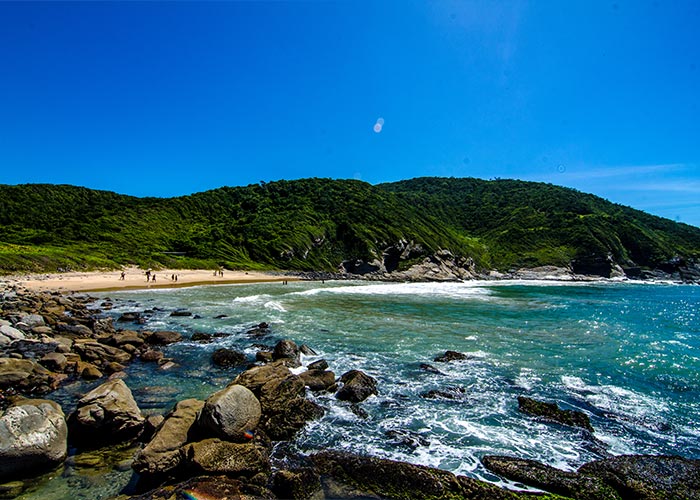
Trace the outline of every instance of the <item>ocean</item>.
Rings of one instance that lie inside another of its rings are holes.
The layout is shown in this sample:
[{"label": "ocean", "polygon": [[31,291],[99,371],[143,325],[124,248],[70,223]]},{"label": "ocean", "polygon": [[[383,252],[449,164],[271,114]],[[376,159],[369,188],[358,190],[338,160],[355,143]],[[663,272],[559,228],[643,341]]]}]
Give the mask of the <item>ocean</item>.
[{"label": "ocean", "polygon": [[[212,351],[224,347],[245,351],[252,361],[257,350],[253,343],[272,345],[282,338],[310,346],[318,355],[303,357],[304,365],[323,357],[337,376],[356,368],[377,378],[379,394],[356,406],[336,400],[332,394],[313,394],[309,397],[327,410],[324,417],[307,425],[292,446],[301,453],[339,449],[435,467],[512,487],[484,469],[479,458],[487,454],[502,454],[537,460],[570,471],[589,461],[618,454],[673,454],[700,459],[700,290],[699,286],[641,283],[515,281],[454,283],[293,282],[95,293],[114,302],[114,308],[105,313],[115,318],[127,311],[149,311],[144,329],[181,331],[186,340],[163,349],[177,365],[167,371],[137,360],[129,366],[126,381],[144,413],[165,413],[179,400],[192,397],[203,399],[232,380],[240,370],[222,369],[211,364]],[[72,498],[108,498],[129,483],[130,470],[117,470],[82,478],[77,467],[69,467],[42,480],[21,498],[58,498],[68,490]],[[590,416],[595,433],[540,421],[519,412],[517,398],[521,395],[556,403],[562,408],[581,410]],[[73,383],[52,395],[69,411],[79,395],[97,384]],[[270,324],[271,336],[262,339],[252,338],[244,332],[261,321]],[[433,359],[451,349],[465,354],[467,359],[442,364]],[[196,332],[224,334],[207,345],[187,340]],[[191,317],[169,316],[176,308],[193,312]],[[450,397],[425,397],[429,391],[442,391]],[[428,371],[420,364],[429,364],[438,371]]]}]

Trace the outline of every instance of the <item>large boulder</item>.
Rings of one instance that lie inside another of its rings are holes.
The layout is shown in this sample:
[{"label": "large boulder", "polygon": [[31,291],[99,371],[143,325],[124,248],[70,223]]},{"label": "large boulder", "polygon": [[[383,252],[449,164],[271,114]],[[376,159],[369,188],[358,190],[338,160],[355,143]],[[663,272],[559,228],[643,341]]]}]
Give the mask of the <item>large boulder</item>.
[{"label": "large boulder", "polygon": [[182,460],[181,448],[187,443],[193,427],[197,420],[198,414],[205,404],[202,400],[188,399],[177,403],[173,410],[167,415],[162,423],[157,429],[154,436],[138,454],[132,466],[135,471],[142,475],[146,474],[155,475],[164,473],[174,469],[179,466]]},{"label": "large boulder", "polygon": [[199,417],[199,424],[202,429],[206,429],[212,435],[231,441],[244,441],[247,432],[254,430],[258,425],[261,415],[261,404],[254,394],[246,387],[233,384],[210,396],[206,401]]},{"label": "large boulder", "polygon": [[502,456],[484,456],[481,460],[486,468],[502,477],[547,491],[580,500],[617,500],[621,498],[612,488],[604,483],[601,479],[572,472],[565,471],[531,460]]},{"label": "large boulder", "polygon": [[700,500],[700,461],[673,456],[627,455],[598,460],[588,463],[579,468],[578,473],[599,478],[619,492],[620,496],[625,499],[652,500]]},{"label": "large boulder", "polygon": [[8,408],[0,418],[0,479],[13,478],[38,472],[44,468],[57,465],[65,459],[67,452],[67,428],[64,415],[60,406],[53,401],[25,399],[18,402]]},{"label": "large boulder", "polygon": [[106,444],[120,442],[136,437],[142,429],[144,418],[129,388],[120,378],[106,382],[92,390],[79,400],[76,410],[69,418],[70,435],[71,441],[83,446],[94,447]]},{"label": "large boulder", "polygon": [[207,439],[202,441],[186,445],[183,451],[186,467],[195,474],[222,474],[232,477],[252,477],[260,473],[269,474],[270,470],[269,456],[252,443],[233,443],[216,439]]},{"label": "large boulder", "polygon": [[547,403],[523,396],[518,397],[519,410],[524,413],[541,418],[545,420],[559,423],[565,425],[582,428],[590,432],[595,432],[590,423],[589,417],[585,413],[574,410],[562,410],[554,403]]},{"label": "large boulder", "polygon": [[340,400],[349,401],[355,403],[362,402],[370,396],[377,394],[377,381],[372,377],[359,370],[352,370],[341,375],[340,382],[344,385],[336,392],[336,398]]}]

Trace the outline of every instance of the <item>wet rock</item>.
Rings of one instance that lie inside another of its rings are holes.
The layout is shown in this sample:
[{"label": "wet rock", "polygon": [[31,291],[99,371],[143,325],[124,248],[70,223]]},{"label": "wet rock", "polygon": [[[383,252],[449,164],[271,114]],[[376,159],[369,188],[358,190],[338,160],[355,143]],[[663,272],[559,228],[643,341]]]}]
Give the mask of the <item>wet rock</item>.
[{"label": "wet rock", "polygon": [[308,421],[317,419],[322,417],[324,413],[323,408],[316,404],[304,398],[297,398],[288,402],[278,410],[279,412],[269,416],[265,414],[265,419],[263,423],[263,428],[271,439],[280,441],[292,439],[296,433],[304,427]]},{"label": "wet rock", "polygon": [[91,362],[98,365],[107,362],[128,363],[131,359],[131,354],[119,348],[100,343],[98,341],[86,339],[77,339],[74,343],[73,348],[75,352],[79,354],[83,360]]},{"label": "wet rock", "polygon": [[291,470],[278,470],[272,475],[270,488],[275,495],[279,498],[298,500],[307,499],[317,497],[321,490],[320,474],[312,467],[304,467]]},{"label": "wet rock", "polygon": [[195,474],[222,474],[236,478],[245,477],[250,478],[260,473],[269,474],[270,464],[268,456],[252,443],[233,443],[216,439],[208,439],[186,445],[183,451],[187,468]]},{"label": "wet rock", "polygon": [[256,361],[258,361],[264,363],[269,363],[273,361],[273,357],[272,352],[268,351],[258,351],[256,354]]},{"label": "wet rock", "polygon": [[420,394],[420,397],[427,399],[437,399],[458,400],[462,400],[466,399],[466,389],[462,387],[448,387],[445,389],[430,390]]},{"label": "wet rock", "polygon": [[229,316],[225,314],[220,314],[215,316],[214,315],[214,319],[221,319],[226,318]]},{"label": "wet rock", "polygon": [[247,330],[246,333],[247,335],[255,337],[262,337],[266,336],[270,334],[270,329],[268,323],[263,322]]},{"label": "wet rock", "polygon": [[372,395],[377,395],[377,384],[376,379],[359,370],[352,370],[341,375],[340,382],[344,385],[336,392],[336,398],[340,400],[356,403],[363,401]]},{"label": "wet rock", "polygon": [[44,355],[40,361],[40,364],[50,370],[56,372],[63,372],[66,368],[67,363],[67,359],[65,355],[57,352],[52,352]]},{"label": "wet rock", "polygon": [[120,322],[137,322],[141,317],[141,313],[139,312],[125,312],[119,317],[117,321]]},{"label": "wet rock", "polygon": [[283,379],[291,375],[291,371],[284,365],[284,361],[278,361],[269,364],[249,369],[237,376],[232,383],[242,385],[251,390],[254,394],[259,395],[262,387],[271,380],[278,379]]},{"label": "wet rock", "polygon": [[262,410],[266,414],[272,414],[282,412],[290,401],[305,396],[305,385],[301,378],[295,375],[290,375],[282,379],[280,378],[271,379],[261,387],[259,394],[259,398]]},{"label": "wet rock", "polygon": [[212,355],[212,361],[215,365],[226,368],[234,367],[246,364],[247,360],[245,354],[241,352],[226,348],[219,348]]},{"label": "wet rock", "polygon": [[444,373],[438,369],[429,364],[423,363],[422,362],[419,366],[420,369],[427,372],[435,374],[444,375]]},{"label": "wet rock", "polygon": [[0,418],[0,479],[15,478],[36,473],[48,467],[54,466],[63,461],[67,454],[67,428],[63,412],[59,405],[52,401],[24,399],[19,401],[8,408]]},{"label": "wet rock", "polygon": [[181,311],[175,311],[171,312],[170,316],[175,317],[187,317],[192,316],[192,312],[183,310]]},{"label": "wet rock", "polygon": [[170,485],[159,488],[137,497],[131,497],[135,500],[172,500],[184,498],[211,499],[231,500],[276,499],[275,495],[265,488],[258,485],[243,482],[223,476],[199,476],[175,485]]},{"label": "wet rock", "polygon": [[554,493],[581,500],[613,500],[622,498],[615,491],[599,479],[572,472],[563,471],[536,461],[502,456],[484,456],[481,461],[487,469],[505,478]]},{"label": "wet rock", "polygon": [[673,456],[633,455],[625,455],[599,460],[588,463],[579,468],[578,473],[599,478],[618,492],[623,499],[654,500],[695,500],[700,499],[700,460],[694,460]]},{"label": "wet rock", "polygon": [[519,411],[527,414],[565,425],[582,428],[590,432],[595,432],[590,423],[589,417],[585,413],[574,410],[562,410],[554,403],[549,403],[538,401],[534,399],[522,396],[518,396]]},{"label": "wet rock", "polygon": [[94,364],[86,362],[78,361],[76,368],[76,373],[82,378],[86,380],[95,380],[103,377],[103,374]]},{"label": "wet rock", "polygon": [[151,334],[147,339],[148,344],[161,345],[166,345],[178,342],[180,342],[183,338],[181,334],[177,332],[169,331],[158,331]]},{"label": "wet rock", "polygon": [[321,359],[309,364],[307,368],[310,370],[326,370],[330,367],[325,359]]},{"label": "wet rock", "polygon": [[309,369],[309,370],[300,374],[299,377],[310,390],[316,392],[329,390],[335,383],[335,376],[334,372],[314,369]]},{"label": "wet rock", "polygon": [[280,340],[275,346],[273,353],[273,360],[288,359],[293,363],[287,366],[297,367],[301,366],[300,357],[300,351],[296,343],[290,340]]},{"label": "wet rock", "polygon": [[142,335],[135,331],[131,330],[124,330],[114,333],[105,339],[105,343],[114,346],[122,348],[127,345],[133,345],[131,346],[139,347],[143,345],[145,341]]},{"label": "wet rock", "polygon": [[11,388],[25,394],[44,394],[56,388],[61,379],[39,364],[30,359],[0,358],[0,389]]},{"label": "wet rock", "polygon": [[393,439],[394,444],[407,446],[413,449],[417,448],[420,446],[430,446],[430,441],[417,432],[406,430],[389,430],[385,432],[386,436]]},{"label": "wet rock", "polygon": [[455,351],[448,350],[443,355],[435,357],[434,360],[436,362],[449,362],[459,360],[465,360],[470,358],[462,353]]},{"label": "wet rock", "polygon": [[192,341],[204,343],[208,343],[212,341],[213,336],[209,334],[201,332],[195,332],[191,337]]},{"label": "wet rock", "polygon": [[156,349],[149,349],[141,353],[140,359],[145,362],[157,362],[163,358],[164,354],[160,351]]},{"label": "wet rock", "polygon": [[247,432],[255,429],[260,421],[261,413],[261,404],[252,392],[247,388],[241,385],[231,385],[213,394],[206,400],[198,421],[200,428],[206,429],[210,434],[221,438],[233,441],[245,441]]},{"label": "wet rock", "polygon": [[121,379],[108,381],[92,390],[79,400],[76,410],[69,418],[69,424],[71,440],[82,446],[96,447],[102,444],[115,443],[128,440],[137,436],[141,430],[144,420],[130,390]]},{"label": "wet rock", "polygon": [[304,344],[299,347],[299,351],[303,354],[307,356],[316,356],[317,354],[312,348],[307,345]]},{"label": "wet rock", "polygon": [[449,472],[428,467],[372,457],[365,457],[337,451],[327,451],[310,456],[320,474],[326,498],[377,498],[426,499],[483,499],[496,500],[526,498],[538,498],[526,494],[511,492],[488,483],[462,476],[456,476]]},{"label": "wet rock", "polygon": [[199,411],[203,408],[205,402],[194,399],[189,399],[177,403],[173,410],[166,416],[163,422],[158,428],[153,437],[137,456],[132,466],[138,474],[159,475],[174,469],[182,463],[182,455],[179,450],[187,443],[191,430],[197,419]]}]

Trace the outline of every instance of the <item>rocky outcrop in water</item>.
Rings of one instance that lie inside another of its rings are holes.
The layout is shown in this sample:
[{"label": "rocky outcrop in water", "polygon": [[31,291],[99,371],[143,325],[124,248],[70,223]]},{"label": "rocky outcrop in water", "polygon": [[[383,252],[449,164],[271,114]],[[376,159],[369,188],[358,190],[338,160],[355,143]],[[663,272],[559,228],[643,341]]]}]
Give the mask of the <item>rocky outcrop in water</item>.
[{"label": "rocky outcrop in water", "polygon": [[374,378],[359,370],[351,370],[341,376],[339,382],[344,385],[335,393],[337,399],[354,403],[362,402],[370,396],[378,394],[377,387],[377,382]]},{"label": "rocky outcrop in water", "polygon": [[582,428],[590,432],[595,432],[590,423],[590,419],[585,413],[574,410],[562,410],[554,403],[547,403],[523,396],[518,397],[519,410],[524,413],[550,421],[570,426]]}]

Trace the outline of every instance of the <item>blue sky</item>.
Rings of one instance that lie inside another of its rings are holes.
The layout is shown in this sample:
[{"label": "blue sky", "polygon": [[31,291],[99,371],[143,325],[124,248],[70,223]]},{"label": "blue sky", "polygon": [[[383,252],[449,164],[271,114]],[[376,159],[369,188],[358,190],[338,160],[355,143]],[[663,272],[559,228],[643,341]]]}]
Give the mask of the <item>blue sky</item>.
[{"label": "blue sky", "polygon": [[572,187],[663,216],[700,226],[700,1],[460,1],[402,2],[166,2],[0,3],[0,183],[67,183],[140,196],[174,196],[230,185],[307,177],[354,178],[376,183],[422,176],[495,177],[542,181]]}]

